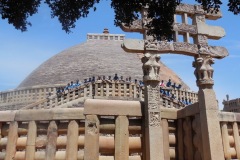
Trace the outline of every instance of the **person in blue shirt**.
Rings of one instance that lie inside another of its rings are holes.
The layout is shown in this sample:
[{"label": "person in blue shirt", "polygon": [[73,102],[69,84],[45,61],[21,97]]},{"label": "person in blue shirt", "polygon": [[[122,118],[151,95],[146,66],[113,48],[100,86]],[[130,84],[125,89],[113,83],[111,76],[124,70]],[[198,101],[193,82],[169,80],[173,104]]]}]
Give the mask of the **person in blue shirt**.
[{"label": "person in blue shirt", "polygon": [[119,80],[119,78],[117,74],[115,74],[115,76],[113,78],[114,82],[115,81]]},{"label": "person in blue shirt", "polygon": [[168,90],[166,91],[165,91],[167,96],[169,96],[170,98],[171,94],[169,90]]},{"label": "person in blue shirt", "polygon": [[136,80],[135,78],[135,84],[139,83],[138,82],[137,78]]},{"label": "person in blue shirt", "polygon": [[172,88],[176,89],[175,88],[177,87],[175,81],[174,84],[173,83]]},{"label": "person in blue shirt", "polygon": [[192,104],[191,99],[189,99],[188,104],[191,105]]},{"label": "person in blue shirt", "polygon": [[59,98],[62,94],[62,91],[60,87],[56,89],[56,93]]},{"label": "person in blue shirt", "polygon": [[143,81],[140,80],[139,83],[139,84],[142,88],[144,85]]},{"label": "person in blue shirt", "polygon": [[66,87],[65,86],[64,91],[67,90],[71,89],[68,87],[70,87],[70,83],[68,83]]},{"label": "person in blue shirt", "polygon": [[92,77],[92,82],[95,82],[95,76]]},{"label": "person in blue shirt", "polygon": [[173,93],[171,96],[171,99],[175,99],[175,97]]},{"label": "person in blue shirt", "polygon": [[74,88],[74,84],[73,81],[71,81],[70,86],[69,85],[68,89],[73,89]]},{"label": "person in blue shirt", "polygon": [[185,104],[188,105],[189,105],[188,99],[186,97],[185,99]]},{"label": "person in blue shirt", "polygon": [[81,84],[80,85],[79,80],[76,80],[76,84],[75,82],[74,87],[79,87]]},{"label": "person in blue shirt", "polygon": [[180,84],[175,88],[180,89],[181,89],[182,85]]},{"label": "person in blue shirt", "polygon": [[132,81],[131,77],[128,78],[129,82],[133,82]]},{"label": "person in blue shirt", "polygon": [[182,98],[181,102],[186,105],[186,102],[183,97]]},{"label": "person in blue shirt", "polygon": [[167,87],[171,87],[171,80],[170,78],[166,85]]},{"label": "person in blue shirt", "polygon": [[160,93],[165,94],[165,92],[161,87],[160,89]]},{"label": "person in blue shirt", "polygon": [[92,82],[92,78],[90,77],[88,81],[88,82]]}]

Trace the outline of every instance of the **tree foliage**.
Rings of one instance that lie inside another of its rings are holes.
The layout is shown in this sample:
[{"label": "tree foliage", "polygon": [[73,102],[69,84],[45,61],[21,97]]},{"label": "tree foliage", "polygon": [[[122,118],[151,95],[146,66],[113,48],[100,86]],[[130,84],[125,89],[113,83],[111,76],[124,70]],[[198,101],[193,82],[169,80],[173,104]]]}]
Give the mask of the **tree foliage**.
[{"label": "tree foliage", "polygon": [[[17,29],[22,31],[26,31],[28,25],[31,25],[31,23],[27,21],[28,17],[36,13],[41,3],[46,3],[51,8],[51,17],[57,17],[62,26],[62,29],[68,33],[72,31],[70,30],[75,27],[75,23],[78,19],[82,18],[87,17],[91,8],[96,9],[94,5],[100,2],[100,0],[0,0],[0,14],[2,17],[2,19],[7,19],[9,24],[11,24]],[[172,31],[173,15],[175,12],[176,6],[183,0],[141,0],[143,1],[135,0],[111,0],[111,6],[114,10],[115,14],[115,19],[114,21],[116,26],[119,26],[123,23],[130,25],[135,19],[139,18],[140,14],[141,8],[147,6],[149,7],[148,17],[152,19],[147,25],[150,29],[147,34],[153,35],[158,39],[163,39],[172,40]],[[204,9],[209,11],[213,7],[217,13],[222,3],[222,0],[194,0],[202,5],[203,5]],[[240,13],[240,0],[229,0],[228,3],[229,11],[233,12],[236,15]]]}]

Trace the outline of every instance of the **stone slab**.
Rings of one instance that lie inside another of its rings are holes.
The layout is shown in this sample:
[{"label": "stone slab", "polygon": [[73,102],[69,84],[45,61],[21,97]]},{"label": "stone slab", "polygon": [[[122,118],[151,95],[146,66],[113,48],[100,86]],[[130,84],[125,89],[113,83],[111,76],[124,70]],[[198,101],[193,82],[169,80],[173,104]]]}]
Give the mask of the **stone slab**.
[{"label": "stone slab", "polygon": [[116,115],[135,116],[142,116],[142,110],[141,103],[138,101],[130,101],[112,100],[103,100],[91,99],[87,99],[84,104],[84,114],[87,115]]}]

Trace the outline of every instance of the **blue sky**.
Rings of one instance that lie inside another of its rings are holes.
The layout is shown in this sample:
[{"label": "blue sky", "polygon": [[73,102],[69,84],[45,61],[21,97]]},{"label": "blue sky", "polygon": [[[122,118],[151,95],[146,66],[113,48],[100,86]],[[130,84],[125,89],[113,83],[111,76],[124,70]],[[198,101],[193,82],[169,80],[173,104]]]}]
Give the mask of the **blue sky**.
[{"label": "blue sky", "polygon": [[[43,5],[40,8],[38,13],[30,18],[28,20],[32,23],[32,27],[29,27],[27,32],[22,32],[9,25],[6,20],[0,20],[0,69],[0,91],[3,91],[16,88],[21,81],[37,67],[42,63],[59,52],[72,46],[86,41],[86,33],[102,33],[104,28],[109,28],[110,33],[126,34],[126,38],[142,38],[142,36],[138,34],[128,33],[123,32],[120,28],[114,26],[114,15],[113,11],[110,7],[109,0],[107,1],[103,0],[100,4],[97,5],[97,12],[92,11],[87,18],[77,21],[76,28],[71,31],[74,33],[66,34],[61,28],[61,26],[57,19],[51,19],[50,12],[47,6]],[[209,41],[209,45],[214,45],[223,46],[227,48],[230,54],[227,58],[220,60],[216,60],[213,66],[215,70],[214,75],[215,84],[214,87],[220,106],[226,94],[229,94],[230,99],[236,98],[240,98],[240,85],[238,84],[240,76],[239,72],[240,70],[240,29],[240,16],[236,16],[227,11],[227,7],[225,3],[222,7],[223,16],[224,17],[216,21],[207,21],[208,24],[219,26],[222,26],[226,32],[226,36],[220,40],[216,41]],[[197,91],[194,74],[194,68],[192,68],[192,64],[193,58],[184,56],[172,55],[163,55],[161,59],[164,63],[177,73],[191,88],[192,90]],[[194,0],[189,1],[193,4]],[[190,2],[186,0],[182,2]]]}]

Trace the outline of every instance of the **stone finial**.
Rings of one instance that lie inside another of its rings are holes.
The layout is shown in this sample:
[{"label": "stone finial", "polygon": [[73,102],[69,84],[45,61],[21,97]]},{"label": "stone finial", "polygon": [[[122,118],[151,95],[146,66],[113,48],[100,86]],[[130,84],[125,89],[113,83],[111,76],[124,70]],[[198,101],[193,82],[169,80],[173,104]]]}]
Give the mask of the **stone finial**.
[{"label": "stone finial", "polygon": [[105,34],[109,34],[109,32],[108,28],[104,28],[103,34],[104,33]]},{"label": "stone finial", "polygon": [[158,54],[154,54],[146,53],[142,59],[143,67],[142,65],[143,70],[143,74],[144,74],[143,78],[144,82],[151,81],[159,81],[160,63],[159,65],[160,56]]},{"label": "stone finial", "polygon": [[193,67],[195,67],[195,69],[194,73],[196,77],[197,81],[197,85],[200,87],[205,87],[209,86],[211,89],[214,83],[213,76],[213,74],[214,70],[212,66],[213,63],[214,65],[214,60],[211,56],[204,54],[202,54],[198,56],[193,63]]}]

